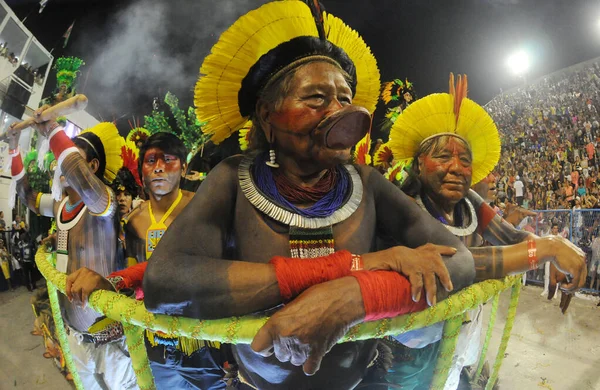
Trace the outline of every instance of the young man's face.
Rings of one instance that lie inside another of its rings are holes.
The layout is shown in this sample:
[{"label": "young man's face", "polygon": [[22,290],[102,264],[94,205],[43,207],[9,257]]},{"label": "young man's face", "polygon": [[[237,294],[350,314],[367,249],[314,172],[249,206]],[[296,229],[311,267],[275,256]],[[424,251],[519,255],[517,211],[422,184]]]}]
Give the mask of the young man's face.
[{"label": "young man's face", "polygon": [[133,199],[131,194],[128,193],[130,192],[124,191],[119,191],[117,195],[117,202],[119,206],[119,213],[121,217],[127,214],[131,211],[132,207],[132,203]]},{"label": "young man's face", "polygon": [[179,188],[180,180],[185,169],[185,164],[181,162],[177,156],[165,153],[160,148],[154,147],[148,149],[145,153],[142,168],[143,182],[146,190],[155,195],[162,196],[166,195]]}]

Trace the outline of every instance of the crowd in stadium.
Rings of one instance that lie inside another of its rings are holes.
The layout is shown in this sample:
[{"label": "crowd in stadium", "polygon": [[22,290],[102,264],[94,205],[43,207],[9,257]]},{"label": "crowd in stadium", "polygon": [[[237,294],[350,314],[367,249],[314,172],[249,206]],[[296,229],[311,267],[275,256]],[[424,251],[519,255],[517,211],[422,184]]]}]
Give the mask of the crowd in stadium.
[{"label": "crowd in stadium", "polygon": [[598,174],[600,145],[600,65],[595,63],[589,66],[550,76],[510,93],[501,94],[489,103],[486,107],[498,125],[503,138],[503,153],[496,173],[499,204],[507,201],[520,204],[525,208],[538,210],[582,208],[600,208],[600,178]]},{"label": "crowd in stadium", "polygon": [[[538,218],[526,218],[520,227],[543,236],[550,234],[558,234],[574,242],[588,253],[588,288],[599,288],[596,279],[600,257],[600,213],[593,211],[577,211],[583,209],[600,209],[600,64],[596,62],[582,67],[568,69],[508,93],[501,94],[485,106],[496,122],[503,137],[502,156],[495,173],[496,177],[497,200],[494,205],[498,213],[502,214],[509,203],[515,203],[532,210],[550,210],[538,213]],[[544,275],[539,272],[529,277],[540,280]]]}]

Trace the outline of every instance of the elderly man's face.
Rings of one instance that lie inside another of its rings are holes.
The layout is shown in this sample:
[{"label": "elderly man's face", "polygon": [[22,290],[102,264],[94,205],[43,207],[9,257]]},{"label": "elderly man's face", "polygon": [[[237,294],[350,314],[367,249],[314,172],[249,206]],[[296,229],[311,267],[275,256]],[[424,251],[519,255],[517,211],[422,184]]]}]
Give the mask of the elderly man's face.
[{"label": "elderly man's face", "polygon": [[430,197],[437,198],[446,202],[457,202],[466,196],[471,184],[472,172],[472,160],[469,151],[463,142],[455,137],[450,137],[447,143],[441,149],[419,157],[419,166],[420,178],[424,188]]},{"label": "elderly man's face", "polygon": [[350,148],[342,149],[336,149],[328,148],[313,137],[314,131],[319,123],[326,117],[340,110],[344,107],[352,103],[352,91],[338,68],[328,62],[313,62],[302,66],[296,72],[293,78],[287,95],[280,106],[273,112],[269,112],[265,117],[267,138],[269,138],[269,130],[273,133],[278,153],[290,157],[296,161],[306,161],[320,167],[328,167],[348,161],[351,157]]}]

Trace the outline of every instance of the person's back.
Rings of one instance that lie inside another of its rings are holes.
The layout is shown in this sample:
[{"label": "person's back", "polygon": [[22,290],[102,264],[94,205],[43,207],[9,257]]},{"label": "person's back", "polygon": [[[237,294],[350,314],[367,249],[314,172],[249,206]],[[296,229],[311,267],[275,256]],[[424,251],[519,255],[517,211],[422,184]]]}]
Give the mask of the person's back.
[{"label": "person's back", "polygon": [[516,179],[518,180],[514,183],[515,195],[518,199],[518,197],[522,197],[524,196],[524,192],[523,190],[524,186],[523,182],[519,179]]}]

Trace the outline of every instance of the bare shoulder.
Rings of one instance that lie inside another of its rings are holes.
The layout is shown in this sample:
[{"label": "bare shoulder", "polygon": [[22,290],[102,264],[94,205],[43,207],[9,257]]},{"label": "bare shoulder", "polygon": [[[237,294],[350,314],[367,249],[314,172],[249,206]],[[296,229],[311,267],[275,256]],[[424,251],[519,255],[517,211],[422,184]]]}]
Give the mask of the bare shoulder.
[{"label": "bare shoulder", "polygon": [[361,165],[353,165],[358,171],[361,177],[363,183],[364,191],[367,191],[371,193],[374,193],[378,191],[386,184],[398,188],[391,183],[378,171],[371,166]]},{"label": "bare shoulder", "polygon": [[182,195],[181,206],[185,207],[191,200],[194,197],[195,193],[190,191],[182,190]]},{"label": "bare shoulder", "polygon": [[225,174],[230,175],[234,174],[237,178],[237,173],[240,162],[243,160],[244,156],[242,155],[235,155],[225,159],[218,164],[209,172],[209,176],[212,175],[217,174],[221,175]]},{"label": "bare shoulder", "polygon": [[126,228],[128,232],[135,233],[139,237],[144,236],[139,234],[138,235],[138,231],[144,230],[144,226],[148,224],[149,216],[148,206],[149,202],[145,201],[140,204],[129,214],[128,219],[126,224]]},{"label": "bare shoulder", "polygon": [[245,156],[240,155],[236,155],[225,159],[215,166],[209,173],[206,178],[200,186],[196,193],[212,193],[227,190],[232,190],[237,183],[238,174],[238,170],[240,163]]}]

